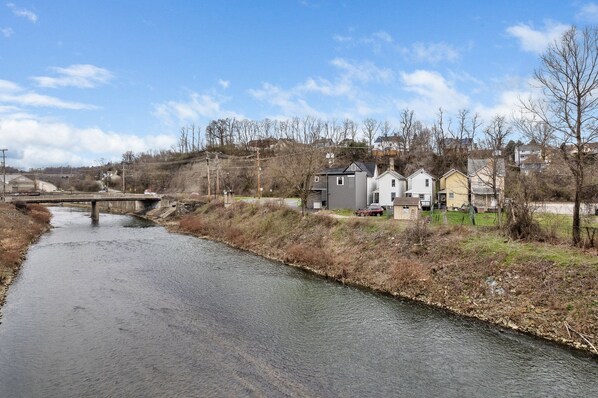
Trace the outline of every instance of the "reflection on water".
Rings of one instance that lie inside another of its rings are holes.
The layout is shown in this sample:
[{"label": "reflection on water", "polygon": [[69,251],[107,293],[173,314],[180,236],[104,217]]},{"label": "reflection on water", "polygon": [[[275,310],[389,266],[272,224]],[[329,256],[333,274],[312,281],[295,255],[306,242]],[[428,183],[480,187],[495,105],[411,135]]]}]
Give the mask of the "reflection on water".
[{"label": "reflection on water", "polygon": [[598,364],[595,360],[519,334],[506,332],[425,307],[338,285],[264,259],[211,242],[172,234],[139,218],[101,214],[99,226],[92,227],[87,214],[63,208],[53,209],[55,229],[32,248],[17,280],[10,288],[0,327],[0,397],[78,397],[82,396],[173,397],[236,396],[455,396],[570,396],[581,397],[598,396]]}]

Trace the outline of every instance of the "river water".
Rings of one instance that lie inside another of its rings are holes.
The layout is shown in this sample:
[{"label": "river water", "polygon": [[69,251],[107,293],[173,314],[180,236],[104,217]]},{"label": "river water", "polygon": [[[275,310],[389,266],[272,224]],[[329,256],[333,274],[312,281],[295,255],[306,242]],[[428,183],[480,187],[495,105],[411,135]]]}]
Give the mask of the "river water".
[{"label": "river water", "polygon": [[0,397],[209,397],[213,396],[432,397],[553,396],[598,397],[598,360],[538,340],[418,305],[339,285],[271,261],[209,241],[168,233],[164,228],[127,216],[101,215],[99,225],[93,227],[87,214],[64,208],[54,208],[54,229],[30,249],[26,260],[7,297],[0,326]]}]

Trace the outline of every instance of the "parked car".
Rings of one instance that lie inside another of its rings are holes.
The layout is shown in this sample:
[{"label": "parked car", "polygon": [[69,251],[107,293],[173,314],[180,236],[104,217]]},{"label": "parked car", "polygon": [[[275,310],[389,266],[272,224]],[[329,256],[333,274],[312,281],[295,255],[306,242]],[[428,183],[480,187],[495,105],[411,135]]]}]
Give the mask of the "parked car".
[{"label": "parked car", "polygon": [[384,212],[384,210],[381,206],[377,205],[370,205],[366,208],[355,211],[355,215],[360,216],[382,216]]}]

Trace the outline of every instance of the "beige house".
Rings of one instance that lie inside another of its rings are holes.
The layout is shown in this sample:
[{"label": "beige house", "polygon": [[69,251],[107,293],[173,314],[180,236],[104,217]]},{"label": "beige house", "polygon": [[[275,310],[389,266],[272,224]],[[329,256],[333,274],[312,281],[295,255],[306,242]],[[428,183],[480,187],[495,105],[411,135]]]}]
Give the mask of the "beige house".
[{"label": "beige house", "polygon": [[420,217],[421,207],[420,201],[419,197],[396,197],[393,202],[394,216],[394,220],[415,220]]},{"label": "beige house", "polygon": [[448,209],[456,209],[468,204],[468,195],[469,189],[468,184],[469,184],[467,176],[463,173],[455,169],[451,169],[440,178],[440,191],[438,192],[439,204],[440,208],[445,207]]},{"label": "beige house", "polygon": [[504,158],[474,159],[468,158],[468,177],[470,181],[471,203],[475,206],[485,208],[495,208],[504,201],[504,185],[506,172],[505,165]]}]

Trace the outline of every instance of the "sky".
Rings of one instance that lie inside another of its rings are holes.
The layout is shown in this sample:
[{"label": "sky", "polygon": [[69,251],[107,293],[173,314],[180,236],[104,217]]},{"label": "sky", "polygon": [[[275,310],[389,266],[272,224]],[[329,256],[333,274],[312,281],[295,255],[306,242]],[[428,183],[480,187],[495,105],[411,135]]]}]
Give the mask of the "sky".
[{"label": "sky", "polygon": [[8,149],[6,165],[23,169],[51,166],[89,166],[108,161],[119,161],[126,151],[138,152],[173,148],[181,127],[193,124],[202,127],[217,118],[281,119],[309,115],[331,120],[372,118],[398,124],[402,109],[413,110],[417,119],[431,125],[440,107],[453,118],[461,108],[477,112],[486,123],[496,115],[509,116],[533,89],[533,71],[540,67],[540,54],[571,25],[582,27],[598,24],[598,3],[574,0],[504,1],[414,1],[236,0],[143,1],[133,0],[16,0],[0,3],[0,148]]}]

